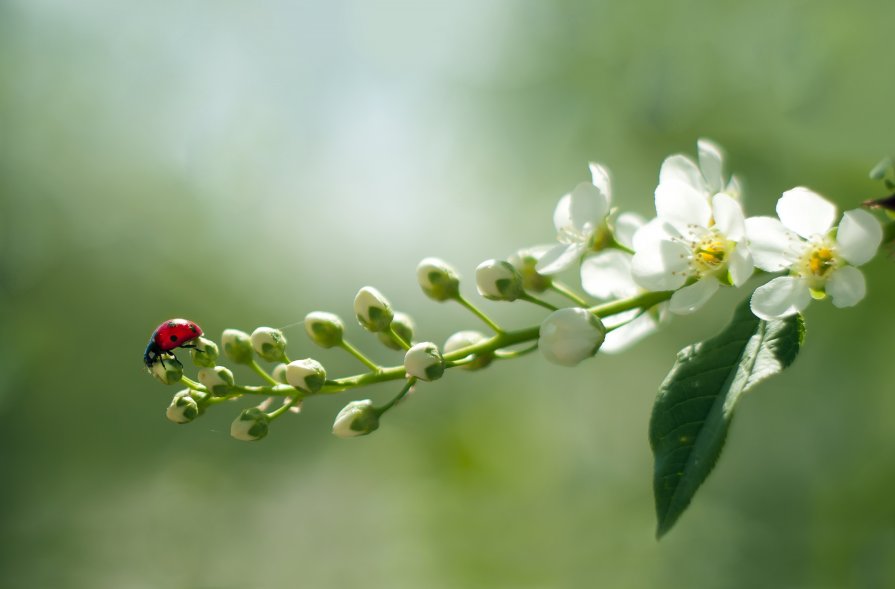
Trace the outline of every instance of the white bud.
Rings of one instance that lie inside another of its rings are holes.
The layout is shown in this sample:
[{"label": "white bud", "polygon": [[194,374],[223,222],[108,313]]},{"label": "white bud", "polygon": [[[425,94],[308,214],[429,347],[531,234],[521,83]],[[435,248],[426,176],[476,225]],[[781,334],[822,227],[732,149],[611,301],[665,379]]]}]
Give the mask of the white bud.
[{"label": "white bud", "polygon": [[509,257],[508,261],[515,267],[522,277],[523,288],[528,291],[539,293],[543,292],[552,286],[552,277],[538,273],[536,269],[537,263],[543,255],[549,248],[549,246],[538,246],[536,247],[522,249]]},{"label": "white bud", "polygon": [[269,424],[270,420],[269,416],[256,406],[243,411],[231,424],[230,433],[233,438],[243,441],[256,441],[261,439],[268,434]]},{"label": "white bud", "polygon": [[[485,335],[477,331],[462,331],[452,334],[445,343],[444,348],[444,354],[447,355],[462,349],[479,343],[488,339]],[[461,365],[461,368],[472,371],[487,367],[492,361],[494,357],[492,352],[481,354],[474,354],[472,360],[465,364]]]},{"label": "white bud", "polygon": [[339,345],[343,342],[344,326],[342,321],[337,315],[326,312],[315,311],[310,313],[305,317],[304,324],[305,329],[310,339],[323,348],[331,348]]},{"label": "white bud", "polygon": [[[415,328],[415,324],[410,316],[402,312],[395,312],[390,326],[407,344],[412,344]],[[378,339],[386,346],[394,350],[404,350],[405,348],[395,340],[394,336],[389,331],[377,332]]]},{"label": "white bud", "polygon": [[564,366],[574,366],[583,360],[594,355],[604,341],[606,330],[600,319],[593,314],[582,308],[564,308],[550,314],[540,326],[538,346],[541,352],[548,361]]},{"label": "white bud", "polygon": [[199,367],[214,367],[219,356],[219,350],[216,343],[203,337],[199,337],[192,342],[194,346],[190,351],[191,358],[194,364]]},{"label": "white bud", "polygon": [[376,288],[367,286],[362,288],[357,294],[354,301],[354,310],[360,324],[369,331],[374,332],[387,331],[390,324],[393,318],[393,312],[390,303]]},{"label": "white bud", "polygon": [[283,333],[278,329],[267,327],[259,327],[252,332],[251,339],[252,347],[259,356],[266,361],[271,362],[277,362],[284,359],[284,354],[287,341]]},{"label": "white bud", "polygon": [[316,393],[322,388],[326,380],[326,372],[323,366],[317,361],[308,357],[308,359],[296,360],[286,365],[286,380],[288,384],[300,390],[310,393]]},{"label": "white bud", "polygon": [[280,383],[287,384],[286,375],[286,363],[278,363],[271,372],[271,375],[273,379]]},{"label": "white bud", "polygon": [[524,293],[521,276],[514,266],[508,262],[492,259],[484,262],[476,268],[476,282],[478,291],[481,296],[491,300],[514,301]]},{"label": "white bud", "polygon": [[233,362],[239,364],[249,364],[254,356],[250,335],[244,332],[236,329],[224,329],[221,340],[225,355]]},{"label": "white bud", "polygon": [[411,347],[405,354],[404,365],[406,371],[408,375],[424,381],[431,381],[440,378],[445,370],[444,361],[436,345],[430,342],[422,342]]},{"label": "white bud", "polygon": [[229,387],[233,386],[234,382],[234,377],[232,373],[228,368],[221,366],[216,366],[212,368],[201,368],[198,372],[198,381],[203,384],[212,395],[219,396],[226,395],[229,391]]},{"label": "white bud", "polygon": [[441,302],[456,299],[459,293],[459,274],[452,266],[438,258],[430,257],[422,260],[417,268],[417,277],[419,285],[425,294],[433,300]]},{"label": "white bud", "polygon": [[340,411],[333,424],[333,435],[343,438],[357,437],[371,433],[379,428],[379,412],[373,407],[371,399],[352,401]]},{"label": "white bud", "polygon": [[183,366],[175,356],[165,353],[158,356],[149,370],[151,375],[163,384],[168,385],[179,383],[183,375]]},{"label": "white bud", "polygon": [[171,421],[178,424],[183,424],[191,422],[199,416],[201,412],[196,400],[192,397],[190,389],[185,389],[175,394],[170,405],[166,411],[166,417]]}]

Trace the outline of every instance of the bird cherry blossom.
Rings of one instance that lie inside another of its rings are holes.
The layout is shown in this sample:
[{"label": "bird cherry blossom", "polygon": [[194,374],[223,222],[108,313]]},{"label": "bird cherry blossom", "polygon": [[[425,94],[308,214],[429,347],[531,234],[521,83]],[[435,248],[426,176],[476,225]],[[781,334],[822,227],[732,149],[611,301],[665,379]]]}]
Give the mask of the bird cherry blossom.
[{"label": "bird cherry blossom", "polygon": [[751,307],[756,316],[766,320],[792,315],[805,309],[812,298],[823,298],[828,294],[836,307],[850,307],[861,301],[867,292],[863,273],[855,267],[868,262],[875,254],[882,240],[882,230],[878,221],[868,212],[856,209],[844,213],[837,230],[832,230],[837,213],[836,207],[820,195],[804,187],[798,187],[784,193],[778,201],[776,208],[779,219],[771,217],[756,217],[746,220],[746,229],[756,266],[769,272],[787,271],[789,275],[779,277],[756,289],[751,300]]}]

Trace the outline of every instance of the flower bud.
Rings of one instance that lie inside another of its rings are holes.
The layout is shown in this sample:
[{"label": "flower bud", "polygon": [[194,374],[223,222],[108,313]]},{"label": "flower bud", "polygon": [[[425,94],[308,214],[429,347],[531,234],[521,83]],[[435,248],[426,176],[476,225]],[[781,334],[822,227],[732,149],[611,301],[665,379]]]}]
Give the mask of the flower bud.
[{"label": "flower bud", "polygon": [[358,293],[354,301],[354,310],[360,324],[369,331],[374,332],[378,332],[387,331],[390,324],[393,318],[393,312],[390,304],[386,298],[376,289],[372,287],[363,287]]},{"label": "flower bud", "polygon": [[270,417],[257,407],[252,407],[244,410],[231,424],[230,433],[233,438],[244,441],[256,441],[265,437],[268,433]]},{"label": "flower bud", "polygon": [[253,359],[254,355],[250,336],[245,332],[235,329],[224,329],[221,340],[225,355],[233,362],[239,364],[249,364]]},{"label": "flower bud", "polygon": [[229,388],[234,385],[234,377],[232,373],[228,368],[221,366],[216,366],[211,368],[201,368],[198,372],[198,379],[201,384],[205,386],[210,393],[215,396],[220,396],[225,395],[229,392]]},{"label": "flower bud", "polygon": [[304,327],[310,339],[322,348],[331,348],[339,345],[343,342],[344,326],[342,321],[337,315],[326,312],[316,311],[308,314],[304,320]]},{"label": "flower bud", "polygon": [[171,421],[178,424],[183,424],[191,422],[199,416],[201,411],[196,401],[191,395],[190,389],[185,389],[176,393],[166,411],[166,417]]},{"label": "flower bud", "polygon": [[[415,324],[410,316],[402,312],[395,312],[390,326],[407,344],[412,344],[415,328]],[[394,336],[389,331],[377,332],[378,339],[386,346],[394,350],[404,350],[403,346],[395,340]]]},{"label": "flower bud", "polygon": [[159,356],[151,366],[150,370],[151,375],[163,384],[167,385],[179,383],[183,375],[183,366],[177,358],[170,354],[165,353]]},{"label": "flower bud", "polygon": [[369,434],[379,428],[379,413],[372,405],[372,400],[367,399],[352,402],[345,406],[338,414],[333,425],[333,434],[342,438],[350,438]]},{"label": "flower bud", "polygon": [[430,342],[422,342],[413,346],[406,352],[404,360],[404,366],[408,375],[412,376],[424,381],[431,381],[440,378],[445,370],[444,361],[436,345]]},{"label": "flower bud", "polygon": [[274,368],[271,373],[272,378],[278,382],[284,384],[288,384],[286,377],[286,363],[278,363]]},{"label": "flower bud", "polygon": [[199,367],[214,367],[219,356],[219,350],[217,344],[211,340],[200,337],[193,341],[194,347],[190,351],[191,358],[194,364]]},{"label": "flower bud", "polygon": [[484,262],[476,268],[476,281],[478,292],[484,297],[491,300],[514,301],[524,293],[521,276],[514,266],[508,262],[491,259]]},{"label": "flower bud", "polygon": [[536,265],[547,249],[543,247],[530,248],[522,249],[509,257],[508,262],[512,264],[517,270],[521,276],[522,280],[523,288],[528,291],[539,293],[543,292],[552,286],[552,277],[538,273],[536,270]]},{"label": "flower bud", "polygon": [[422,290],[431,299],[441,302],[456,299],[459,294],[459,275],[455,269],[441,259],[430,257],[422,260],[417,268],[417,279]]},{"label": "flower bud", "polygon": [[[477,331],[462,331],[452,334],[445,343],[444,348],[444,354],[446,355],[469,346],[477,344],[488,339],[485,335]],[[493,352],[474,354],[472,360],[465,364],[461,365],[461,368],[472,371],[487,367],[492,361],[494,357]]]},{"label": "flower bud", "polygon": [[277,362],[284,360],[284,354],[287,341],[283,333],[278,329],[267,327],[259,327],[252,332],[251,339],[251,344],[257,354],[266,361],[271,362]]},{"label": "flower bud", "polygon": [[565,308],[554,312],[546,318],[540,327],[538,346],[541,352],[548,361],[564,366],[574,366],[583,360],[594,355],[604,341],[606,330],[600,319],[585,309],[579,308]]},{"label": "flower bud", "polygon": [[302,391],[309,393],[316,393],[322,388],[326,380],[326,371],[322,365],[317,361],[310,358],[300,360],[296,360],[286,365],[286,380],[288,384]]}]

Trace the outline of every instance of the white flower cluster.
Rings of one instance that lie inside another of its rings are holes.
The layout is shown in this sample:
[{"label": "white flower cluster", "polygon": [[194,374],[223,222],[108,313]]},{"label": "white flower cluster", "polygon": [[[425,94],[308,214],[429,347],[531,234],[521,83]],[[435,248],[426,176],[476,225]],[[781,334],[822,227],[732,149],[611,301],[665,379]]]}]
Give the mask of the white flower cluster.
[{"label": "white flower cluster", "polygon": [[636,310],[614,316],[606,325],[608,331],[601,349],[607,352],[621,351],[656,329],[667,313],[688,314],[702,307],[721,286],[742,287],[757,269],[782,274],[756,289],[750,301],[754,314],[766,320],[789,316],[805,309],[811,299],[830,297],[836,307],[853,306],[865,297],[866,287],[862,273],[856,268],[872,259],[882,241],[882,225],[868,212],[858,209],[845,212],[836,228],[837,207],[818,194],[802,186],[785,192],[776,204],[777,217],[744,217],[739,180],[725,175],[723,152],[717,144],[704,139],[698,141],[698,161],[685,155],[674,155],[663,161],[655,194],[656,217],[648,221],[629,213],[618,214],[611,206],[610,174],[603,165],[590,163],[592,182],[581,184],[560,199],[553,216],[559,244],[541,250],[535,271],[548,277],[579,264],[582,288],[598,300],[624,299],[647,291],[674,291],[668,302],[648,312]]}]

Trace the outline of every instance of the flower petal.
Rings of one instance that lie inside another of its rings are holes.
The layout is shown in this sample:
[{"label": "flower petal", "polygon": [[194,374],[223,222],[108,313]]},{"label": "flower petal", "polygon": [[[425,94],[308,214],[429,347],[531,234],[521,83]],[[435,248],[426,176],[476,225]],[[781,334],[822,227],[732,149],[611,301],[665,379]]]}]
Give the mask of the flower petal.
[{"label": "flower petal", "polygon": [[736,175],[732,175],[727,185],[724,189],[724,192],[734,198],[739,200],[741,196],[742,192],[742,182]]},{"label": "flower petal", "polygon": [[834,306],[841,308],[854,306],[864,298],[866,294],[866,284],[865,279],[861,271],[852,266],[843,266],[837,270],[831,275],[826,284],[825,291],[831,298]]},{"label": "flower petal", "polygon": [[778,216],[785,227],[805,238],[809,238],[815,235],[824,235],[833,225],[837,212],[835,206],[820,195],[804,187],[797,187],[783,193],[776,206]]},{"label": "flower petal", "polygon": [[674,227],[660,218],[654,218],[638,229],[635,233],[632,240],[633,249],[637,251],[654,249],[658,247],[659,242],[681,237]]},{"label": "flower petal", "polygon": [[810,292],[807,282],[799,278],[786,276],[776,278],[756,289],[751,298],[751,308],[754,314],[762,319],[767,320],[789,316],[799,312],[806,308],[811,299]]},{"label": "flower petal", "polygon": [[771,217],[751,217],[745,220],[746,235],[755,266],[769,272],[778,272],[790,267],[798,259],[800,252],[807,246],[795,234],[787,230],[778,219]]},{"label": "flower petal", "polygon": [[574,243],[567,245],[560,244],[553,247],[542,255],[536,266],[536,271],[541,274],[548,275],[557,273],[567,268],[577,261],[583,253],[586,247],[583,243]]},{"label": "flower petal", "polygon": [[883,235],[881,225],[873,215],[860,209],[855,209],[844,213],[838,229],[836,238],[838,245],[838,251],[843,258],[854,266],[859,266],[867,262],[874,257],[882,241]]},{"label": "flower petal", "polygon": [[710,193],[715,194],[721,192],[723,188],[723,152],[719,146],[710,140],[704,139],[699,139],[697,143],[700,169]]},{"label": "flower petal", "polygon": [[715,195],[712,199],[712,207],[715,224],[722,233],[731,241],[739,242],[745,235],[744,213],[741,204],[736,200],[727,194],[721,193]]},{"label": "flower petal", "polygon": [[611,184],[609,172],[607,168],[601,164],[592,162],[588,165],[592,176],[592,184],[595,186],[606,196],[607,202],[611,203]]},{"label": "flower petal", "polygon": [[632,275],[637,283],[649,290],[658,291],[678,289],[686,280],[686,271],[689,267],[689,249],[679,242],[665,241],[660,241],[654,249],[638,250],[632,259]]},{"label": "flower petal", "polygon": [[668,157],[664,161],[660,170],[660,179],[659,184],[674,183],[679,182],[688,186],[705,197],[709,196],[702,173],[697,165],[690,157],[680,154]]},{"label": "flower petal", "polygon": [[693,313],[704,305],[718,289],[720,286],[719,282],[713,277],[706,277],[691,285],[682,288],[674,293],[670,300],[670,312],[677,314],[686,314]]},{"label": "flower petal", "polygon": [[684,231],[688,225],[708,226],[712,213],[710,204],[706,194],[684,182],[676,181],[666,181],[659,184],[655,191],[655,201],[657,216],[676,225],[680,231]]},{"label": "flower petal", "polygon": [[616,218],[614,235],[617,242],[623,246],[634,250],[634,234],[642,227],[646,224],[646,220],[641,216],[635,213],[626,212],[621,214]]},{"label": "flower petal", "polygon": [[752,276],[754,269],[754,265],[751,254],[747,248],[740,244],[731,252],[728,263],[728,271],[731,282],[735,287],[740,287]]},{"label": "flower petal", "polygon": [[658,323],[651,313],[644,313],[627,323],[607,333],[599,352],[613,354],[622,352],[629,348],[657,330]]},{"label": "flower petal", "polygon": [[581,283],[584,290],[589,294],[599,299],[624,298],[637,294],[640,290],[631,273],[631,263],[632,255],[616,249],[605,250],[587,258],[581,265]]}]

